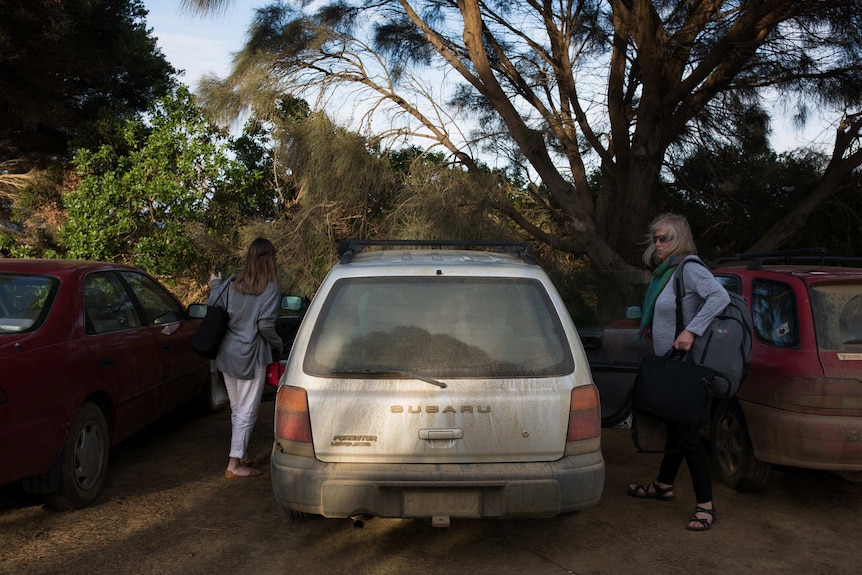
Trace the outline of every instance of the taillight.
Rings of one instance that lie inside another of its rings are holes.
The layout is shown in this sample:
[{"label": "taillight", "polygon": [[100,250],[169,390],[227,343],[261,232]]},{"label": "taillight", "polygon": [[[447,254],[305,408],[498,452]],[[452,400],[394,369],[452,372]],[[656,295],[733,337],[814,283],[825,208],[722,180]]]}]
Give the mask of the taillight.
[{"label": "taillight", "polygon": [[571,392],[571,398],[565,454],[570,455],[595,451],[600,448],[601,428],[600,402],[597,388],[593,385],[575,387]]},{"label": "taillight", "polygon": [[785,380],[776,391],[776,398],[781,407],[797,407],[836,412],[845,412],[849,415],[855,415],[862,407],[862,382],[856,379],[804,377],[796,377]]},{"label": "taillight", "polygon": [[313,446],[307,396],[305,389],[284,385],[279,388],[276,398],[275,429],[275,437],[276,441],[284,452],[302,456],[313,457]]}]

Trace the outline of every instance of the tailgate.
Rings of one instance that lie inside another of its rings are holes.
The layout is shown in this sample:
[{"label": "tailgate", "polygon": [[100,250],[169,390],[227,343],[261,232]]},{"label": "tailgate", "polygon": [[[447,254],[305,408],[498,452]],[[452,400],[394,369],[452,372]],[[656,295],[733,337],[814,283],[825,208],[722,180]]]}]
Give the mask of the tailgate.
[{"label": "tailgate", "polygon": [[819,356],[825,378],[857,379],[862,383],[862,352],[834,352],[820,351]]},{"label": "tailgate", "polygon": [[563,456],[570,404],[571,377],[495,380],[447,380],[445,389],[428,382],[412,379],[357,379],[329,381],[319,387],[307,388],[315,453],[318,459],[325,462],[384,463],[473,463],[553,461]]}]

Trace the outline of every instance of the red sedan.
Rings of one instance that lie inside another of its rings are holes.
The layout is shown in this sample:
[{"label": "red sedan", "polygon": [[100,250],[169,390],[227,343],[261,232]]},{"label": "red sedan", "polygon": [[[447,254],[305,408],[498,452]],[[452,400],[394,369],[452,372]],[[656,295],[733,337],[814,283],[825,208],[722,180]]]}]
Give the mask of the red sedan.
[{"label": "red sedan", "polygon": [[133,267],[116,264],[74,261],[0,259],[0,451],[4,460],[0,468],[0,485],[22,480],[26,491],[45,494],[48,505],[59,510],[84,507],[97,496],[106,474],[109,448],[178,406],[200,396],[210,380],[209,362],[189,349],[189,341],[205,308],[197,303],[187,309],[153,278]]}]

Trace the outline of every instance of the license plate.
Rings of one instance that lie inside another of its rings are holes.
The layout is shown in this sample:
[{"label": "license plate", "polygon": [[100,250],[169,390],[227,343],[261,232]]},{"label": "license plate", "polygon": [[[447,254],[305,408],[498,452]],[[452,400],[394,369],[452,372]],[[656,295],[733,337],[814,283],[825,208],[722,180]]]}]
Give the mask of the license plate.
[{"label": "license plate", "polygon": [[480,516],[479,510],[480,496],[479,491],[409,491],[404,493],[404,516],[409,517],[425,517],[439,515],[457,517],[471,517],[475,518]]}]

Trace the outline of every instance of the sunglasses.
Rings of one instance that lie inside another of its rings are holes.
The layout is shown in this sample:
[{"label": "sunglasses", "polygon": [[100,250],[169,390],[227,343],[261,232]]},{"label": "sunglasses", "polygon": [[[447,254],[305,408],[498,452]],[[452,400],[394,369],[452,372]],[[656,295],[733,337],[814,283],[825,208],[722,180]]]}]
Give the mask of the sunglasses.
[{"label": "sunglasses", "polygon": [[674,238],[673,236],[669,235],[661,235],[657,236],[653,236],[653,243],[657,244],[660,243],[667,243],[673,240]]}]

